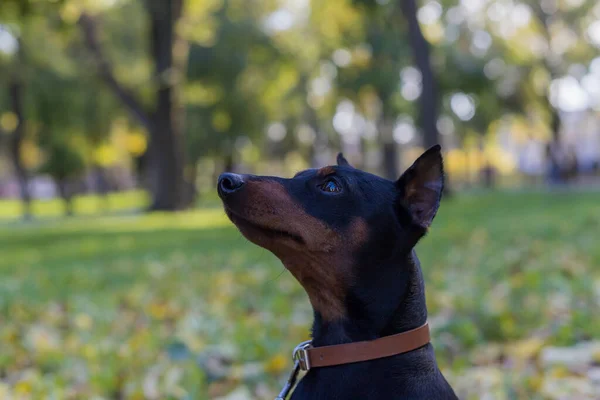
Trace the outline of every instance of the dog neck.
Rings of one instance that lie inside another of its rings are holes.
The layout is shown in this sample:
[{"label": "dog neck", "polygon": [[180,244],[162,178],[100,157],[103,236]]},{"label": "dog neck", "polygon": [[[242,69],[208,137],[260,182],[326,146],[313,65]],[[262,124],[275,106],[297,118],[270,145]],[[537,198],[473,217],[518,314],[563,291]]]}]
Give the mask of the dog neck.
[{"label": "dog neck", "polygon": [[[367,340],[371,340],[417,328],[426,322],[427,316],[423,279],[418,260],[412,252],[402,257],[389,260],[365,271],[365,277],[359,277],[360,287],[356,287],[351,290],[347,300],[348,313],[346,318],[335,321],[326,321],[316,310],[313,328],[313,345],[318,347]],[[457,399],[438,368],[432,346],[429,344],[418,349],[386,358],[325,368],[315,368],[310,370],[300,383],[292,396],[292,400],[319,399],[373,398],[378,399],[390,398],[439,399]],[[394,371],[390,376],[389,371]]]},{"label": "dog neck", "polygon": [[333,321],[325,319],[318,311],[314,311],[314,321],[312,331],[313,345],[318,346],[332,345],[374,339],[407,331],[418,327],[425,323],[427,319],[424,285],[420,264],[413,250],[408,254],[394,256],[384,261],[380,260],[375,266],[368,257],[363,261],[367,263],[358,271],[365,271],[355,278],[359,283],[350,288],[345,301],[346,315],[342,318]]}]

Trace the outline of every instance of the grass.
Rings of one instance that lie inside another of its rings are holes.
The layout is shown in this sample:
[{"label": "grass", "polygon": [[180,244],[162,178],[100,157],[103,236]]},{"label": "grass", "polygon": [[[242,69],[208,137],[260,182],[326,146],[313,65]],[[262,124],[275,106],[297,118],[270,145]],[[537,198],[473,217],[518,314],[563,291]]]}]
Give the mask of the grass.
[{"label": "grass", "polygon": [[[271,254],[245,241],[230,224],[212,199],[207,207],[178,214],[84,216],[33,223],[7,223],[0,230],[0,399],[210,399],[236,392],[242,399],[273,398],[290,365],[288,354],[295,344],[307,338],[311,314],[305,294]],[[429,236],[417,247],[426,277],[429,309],[439,363],[464,399],[535,399],[558,398],[552,385],[586,380],[584,371],[572,371],[563,366],[545,366],[539,354],[551,346],[568,346],[600,337],[600,247],[597,243],[600,230],[600,194],[539,194],[492,194],[458,197],[444,203]],[[9,218],[11,212],[3,210],[0,214]]]},{"label": "grass", "polygon": [[[99,210],[106,212],[115,212],[130,211],[138,208],[142,205],[146,204],[148,200],[145,191],[129,191],[109,194],[103,198],[93,195],[78,195],[73,198],[73,205],[74,213],[81,216],[97,214]],[[32,202],[32,213],[35,218],[51,218],[62,217],[65,213],[65,209],[64,202],[56,197],[48,200],[40,200]],[[22,203],[16,199],[2,199],[0,202],[0,222],[9,222],[18,220],[23,210]]]}]

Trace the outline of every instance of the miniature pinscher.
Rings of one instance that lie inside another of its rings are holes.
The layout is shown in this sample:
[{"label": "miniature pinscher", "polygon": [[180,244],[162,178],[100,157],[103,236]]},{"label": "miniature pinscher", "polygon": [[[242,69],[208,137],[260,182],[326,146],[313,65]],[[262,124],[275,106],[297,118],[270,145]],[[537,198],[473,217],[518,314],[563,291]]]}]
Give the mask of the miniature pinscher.
[{"label": "miniature pinscher", "polygon": [[[302,171],[290,179],[275,177],[223,173],[218,180],[218,192],[228,216],[246,238],[276,255],[305,289],[314,311],[311,346],[316,349],[358,342],[370,342],[412,330],[426,325],[427,315],[423,276],[414,247],[427,232],[439,208],[444,184],[443,162],[440,145],[428,149],[397,181],[390,181],[352,167],[340,153],[337,158],[337,165]],[[406,399],[417,400],[458,399],[438,367],[432,345],[426,341],[421,347],[396,355],[365,361],[310,369],[294,390],[291,400],[373,400]]]}]

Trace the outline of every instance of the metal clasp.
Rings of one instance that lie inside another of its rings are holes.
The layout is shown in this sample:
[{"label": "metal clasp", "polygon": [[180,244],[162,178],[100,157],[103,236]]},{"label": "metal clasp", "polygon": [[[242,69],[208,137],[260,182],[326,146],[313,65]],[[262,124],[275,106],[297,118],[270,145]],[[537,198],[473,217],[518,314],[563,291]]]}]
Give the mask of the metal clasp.
[{"label": "metal clasp", "polygon": [[309,349],[312,345],[312,340],[307,341],[303,342],[296,346],[293,352],[292,357],[293,361],[298,363],[301,370],[306,372],[310,370],[311,366],[309,361],[307,349]]},{"label": "metal clasp", "polygon": [[312,342],[310,340],[301,343],[293,349],[292,357],[294,362],[294,366],[290,375],[286,383],[281,391],[275,400],[286,400],[289,394],[293,388],[296,383],[298,376],[300,370],[307,372],[310,368],[310,362],[308,356],[307,349],[311,347]]}]

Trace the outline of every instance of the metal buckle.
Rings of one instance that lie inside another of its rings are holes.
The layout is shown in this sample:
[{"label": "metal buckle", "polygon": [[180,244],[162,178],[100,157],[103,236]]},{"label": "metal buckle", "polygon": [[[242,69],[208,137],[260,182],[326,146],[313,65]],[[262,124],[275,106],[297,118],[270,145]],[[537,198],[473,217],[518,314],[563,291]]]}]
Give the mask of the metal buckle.
[{"label": "metal buckle", "polygon": [[298,362],[300,369],[305,372],[309,371],[311,368],[307,350],[311,347],[313,341],[310,340],[303,342],[296,346],[292,354],[292,358],[294,362]]}]

